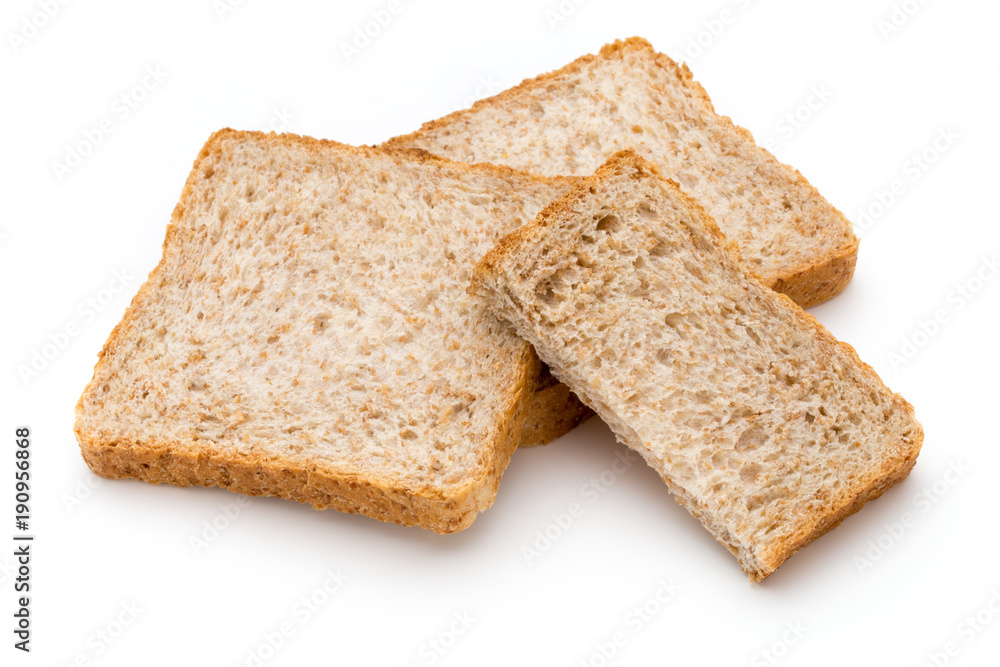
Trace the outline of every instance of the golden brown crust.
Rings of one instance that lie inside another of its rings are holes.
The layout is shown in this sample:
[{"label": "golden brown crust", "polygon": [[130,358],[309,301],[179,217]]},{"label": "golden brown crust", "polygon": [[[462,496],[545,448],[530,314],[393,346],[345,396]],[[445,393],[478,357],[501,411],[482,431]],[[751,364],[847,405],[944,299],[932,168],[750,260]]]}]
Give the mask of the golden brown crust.
[{"label": "golden brown crust", "polygon": [[840,250],[839,254],[832,254],[824,258],[823,262],[788,272],[766,285],[773,290],[786,295],[803,308],[808,308],[822,303],[841,293],[852,279],[858,255],[859,242],[856,237],[851,242]]},{"label": "golden brown crust", "polygon": [[424,151],[364,147],[356,148],[335,142],[288,134],[241,132],[227,128],[214,133],[199,152],[168,227],[159,264],[149,275],[98,355],[93,376],[77,403],[74,429],[85,461],[96,474],[113,479],[130,478],[152,483],[167,483],[180,486],[217,486],[248,495],[270,495],[337,510],[368,515],[376,519],[406,525],[416,525],[446,534],[467,528],[478,514],[493,503],[501,476],[520,440],[521,424],[540,370],[540,362],[527,342],[521,345],[521,362],[509,402],[497,417],[491,441],[484,443],[483,464],[477,474],[460,487],[443,492],[429,487],[411,487],[386,478],[332,470],[290,459],[270,459],[262,455],[245,457],[202,440],[172,441],[150,436],[138,441],[132,437],[114,434],[110,429],[89,423],[84,399],[97,391],[104,360],[122,346],[141,310],[154,299],[157,280],[167,268],[168,256],[173,244],[179,242],[180,222],[194,193],[196,179],[203,179],[200,163],[222,147],[223,141],[230,136],[272,143],[295,143],[317,147],[338,147],[368,155],[391,155],[401,160],[418,161],[458,170],[487,172],[503,177],[567,185],[577,179],[545,179],[495,165],[469,165],[436,157]]},{"label": "golden brown crust", "polygon": [[[134,479],[155,484],[166,483],[177,486],[215,486],[251,496],[274,496],[312,505],[316,509],[332,508],[342,512],[361,514],[384,521],[407,526],[419,526],[440,533],[453,533],[468,527],[478,514],[492,504],[501,477],[520,438],[519,412],[514,412],[498,429],[500,447],[480,476],[449,495],[443,495],[428,488],[409,488],[386,479],[333,471],[295,461],[270,460],[263,456],[247,457],[224,451],[213,451],[195,441],[183,443],[152,438],[139,443],[130,439],[101,437],[77,428],[76,432],[84,460],[95,474],[111,479]],[[516,411],[524,411],[527,382],[522,384]]]},{"label": "golden brown crust", "polygon": [[[824,510],[804,519],[799,530],[776,545],[774,549],[763,558],[761,571],[748,573],[752,581],[759,582],[775,571],[782,563],[799,550],[841,523],[846,518],[860,509],[864,504],[881,496],[887,489],[906,478],[914,466],[922,446],[924,434],[922,426],[916,419],[914,407],[900,395],[893,393],[892,399],[896,408],[905,413],[914,427],[913,439],[897,455],[887,458],[878,469],[871,470],[868,475],[856,480],[853,485],[846,488],[836,497],[830,500]],[[786,304],[788,313],[811,331],[833,355],[833,349],[839,348],[858,371],[860,378],[866,386],[885,386],[874,369],[860,358],[853,346],[837,339],[813,316],[800,308],[788,296],[780,295]]]},{"label": "golden brown crust", "polygon": [[550,373],[547,366],[541,363],[541,369],[522,423],[520,447],[530,447],[544,445],[566,434],[594,415],[593,411],[589,408],[565,385],[560,383]]},{"label": "golden brown crust", "polygon": [[202,441],[177,442],[150,437],[141,443],[104,432],[90,433],[82,429],[78,418],[76,431],[84,460],[95,474],[111,479],[134,479],[155,484],[166,483],[177,486],[215,486],[251,496],[273,496],[310,504],[316,509],[330,508],[349,513],[358,513],[384,521],[407,526],[420,526],[442,534],[457,532],[471,525],[478,513],[492,505],[500,479],[519,440],[521,416],[530,394],[529,379],[536,374],[538,361],[532,350],[526,349],[523,357],[525,373],[521,377],[517,394],[512,402],[514,410],[498,426],[496,451],[478,477],[447,495],[428,487],[415,488],[395,483],[388,479],[340,472],[292,460],[270,459],[262,455],[246,456],[230,451],[213,449]]},{"label": "golden brown crust", "polygon": [[178,486],[215,486],[251,496],[274,496],[311,504],[317,509],[332,508],[345,512],[363,514],[385,521],[406,525],[418,525],[442,533],[454,532],[467,526],[475,515],[476,509],[469,496],[440,499],[346,475],[337,475],[316,467],[306,467],[296,463],[282,464],[260,459],[249,459],[197,448],[195,442],[185,446],[175,442],[145,441],[141,444],[128,440],[117,439],[105,442],[77,430],[84,459],[95,474],[111,479],[134,479],[155,484],[166,483]]},{"label": "golden brown crust", "polygon": [[[588,197],[605,178],[626,171],[637,181],[650,174],[660,177],[693,217],[700,220],[722,252],[728,253],[735,267],[744,272],[746,280],[762,285],[758,279],[741,261],[738,248],[726,239],[712,219],[700,204],[683,193],[675,182],[663,178],[657,167],[632,151],[623,151],[615,154],[591,176],[586,178],[567,193],[544,209],[533,222],[504,237],[479,263],[474,271],[471,290],[477,293],[485,293],[485,284],[497,282],[502,265],[517,261],[518,253],[526,248],[539,247],[545,228],[558,226],[562,220],[571,215],[575,205]],[[891,394],[895,407],[905,413],[914,426],[912,441],[900,443],[899,453],[887,458],[880,467],[859,479],[829,500],[823,510],[802,518],[799,530],[777,544],[759,560],[758,568],[744,567],[751,581],[761,582],[794,553],[836,526],[870,500],[877,498],[887,489],[906,477],[914,465],[923,443],[923,430],[915,418],[913,407],[899,394]],[[860,382],[869,387],[885,387],[875,370],[861,360],[852,346],[836,339],[811,315],[803,310],[788,296],[762,290],[762,294],[771,294],[784,308],[787,315],[812,332],[832,357],[838,348],[857,372]],[[707,523],[712,521],[693,502],[677,496],[677,501]],[[735,546],[722,543],[735,554]]]},{"label": "golden brown crust", "polygon": [[[479,100],[470,107],[424,123],[417,131],[390,139],[382,145],[387,147],[401,148],[418,144],[423,136],[448,126],[485,108],[492,108],[526,93],[530,94],[564,76],[578,73],[595,60],[621,58],[630,52],[641,52],[652,60],[655,65],[666,70],[680,81],[693,95],[702,101],[707,111],[716,113],[710,98],[702,86],[694,78],[686,64],[678,63],[665,54],[656,51],[648,41],[640,37],[632,37],[604,45],[597,55],[584,55],[563,67],[523,81],[519,84],[492,97]],[[844,231],[844,240],[838,249],[814,260],[787,267],[784,271],[762,281],[771,289],[789,295],[796,303],[805,308],[817,305],[839,294],[851,280],[855,266],[859,241],[853,231],[850,223],[840,211],[831,206]],[[814,198],[822,198],[800,172],[776,159],[765,148],[758,147],[775,161],[796,186],[811,189]],[[734,123],[729,117],[717,114],[721,121],[750,144],[757,146],[754,137],[748,130]]]}]

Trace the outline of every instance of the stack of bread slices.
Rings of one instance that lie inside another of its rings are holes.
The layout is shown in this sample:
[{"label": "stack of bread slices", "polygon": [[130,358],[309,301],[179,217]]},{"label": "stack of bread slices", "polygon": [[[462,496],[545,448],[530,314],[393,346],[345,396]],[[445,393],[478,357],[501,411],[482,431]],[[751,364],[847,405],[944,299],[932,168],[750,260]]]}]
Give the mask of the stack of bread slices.
[{"label": "stack of bread slices", "polygon": [[77,407],[76,431],[87,465],[103,477],[219,487],[246,494],[275,496],[446,533],[462,530],[493,503],[504,470],[517,446],[544,444],[566,433],[595,412],[660,474],[672,494],[733,554],[753,581],[764,579],[792,554],[907,475],[918,455],[923,433],[910,405],[884,385],[874,371],[802,309],[838,295],[852,277],[859,244],[848,221],[798,173],[755,144],[749,133],[719,114],[686,68],[633,37],[376,147],[356,147],[304,137],[223,130],[211,136],[196,160],[166,233],[162,258],[110,336]]}]

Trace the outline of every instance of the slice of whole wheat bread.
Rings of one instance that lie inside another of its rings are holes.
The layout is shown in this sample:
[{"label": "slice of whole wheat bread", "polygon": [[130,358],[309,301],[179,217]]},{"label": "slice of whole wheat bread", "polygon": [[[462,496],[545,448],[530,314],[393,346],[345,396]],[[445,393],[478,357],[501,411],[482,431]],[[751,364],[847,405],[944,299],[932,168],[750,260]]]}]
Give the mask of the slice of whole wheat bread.
[{"label": "slice of whole wheat bread", "polygon": [[739,245],[745,261],[767,286],[786,294],[805,308],[837,295],[851,281],[859,245],[848,220],[797,171],[777,161],[768,151],[756,145],[750,133],[717,113],[704,89],[694,80],[688,68],[655,51],[645,39],[633,38],[604,46],[597,56],[587,55],[557,71],[534,78],[466,109],[425,124],[419,131],[387,141],[386,146],[417,146],[438,155],[467,162],[492,162],[543,174],[589,175],[616,151],[632,148],[649,159],[711,213],[724,233]]},{"label": "slice of whole wheat bread", "polygon": [[909,403],[886,388],[875,372],[791,300],[762,286],[739,260],[737,248],[722,235],[706,212],[649,162],[631,152],[618,154],[532,222],[501,241],[478,265],[471,287],[528,340],[556,375],[609,424],[620,440],[638,452],[659,472],[678,501],[697,517],[737,558],[752,580],[762,580],[795,552],[907,475],[918,454],[924,435]]},{"label": "slice of whole wheat bread", "polygon": [[218,486],[246,494],[276,496],[442,532],[459,531],[492,504],[501,475],[520,437],[522,418],[536,386],[544,392],[549,384],[531,348],[465,291],[474,263],[504,234],[533,218],[543,206],[567,190],[570,180],[538,178],[492,165],[470,166],[411,151],[358,148],[303,137],[223,130],[212,136],[198,156],[168,228],[162,258],[107,341],[77,408],[76,431],[85,460],[98,475],[180,485]]}]

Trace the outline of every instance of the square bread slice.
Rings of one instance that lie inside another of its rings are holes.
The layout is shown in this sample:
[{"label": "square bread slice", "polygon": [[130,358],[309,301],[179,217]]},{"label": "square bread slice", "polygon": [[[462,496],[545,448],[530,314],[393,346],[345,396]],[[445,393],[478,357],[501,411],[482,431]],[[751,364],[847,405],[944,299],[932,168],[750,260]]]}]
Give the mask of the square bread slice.
[{"label": "square bread slice", "polygon": [[909,403],[890,391],[849,345],[840,342],[787,297],[765,288],[740,262],[736,246],[725,239],[706,212],[646,160],[629,151],[614,156],[592,176],[542,212],[534,222],[503,239],[477,266],[472,287],[533,346],[552,371],[611,426],[618,439],[639,453],[658,471],[676,498],[735,556],[753,581],[761,581],[791,555],[906,476],[916,460],[924,435]]},{"label": "square bread slice", "polygon": [[500,237],[533,218],[546,205],[568,189],[569,179],[537,178],[502,167],[454,163],[422,152],[360,148],[295,136],[226,130],[214,134],[198,156],[166,233],[162,258],[108,340],[77,407],[76,431],[85,460],[98,475],[180,485],[218,486],[249,495],[271,495],[445,533],[461,530],[493,502],[499,480],[520,437],[522,419],[539,378],[540,365],[531,348],[466,292],[474,264]]},{"label": "square bread slice", "polygon": [[589,175],[615,152],[632,148],[651,161],[711,214],[727,237],[739,244],[744,260],[769,287],[786,294],[805,308],[841,293],[853,275],[859,244],[849,221],[796,170],[779,162],[771,153],[755,144],[751,133],[715,112],[708,95],[686,67],[655,51],[645,39],[633,38],[604,46],[597,56],[587,55],[554,72],[531,79],[461,111],[427,123],[417,132],[389,140],[385,145],[418,147],[448,158],[469,162],[491,162],[546,175]]}]

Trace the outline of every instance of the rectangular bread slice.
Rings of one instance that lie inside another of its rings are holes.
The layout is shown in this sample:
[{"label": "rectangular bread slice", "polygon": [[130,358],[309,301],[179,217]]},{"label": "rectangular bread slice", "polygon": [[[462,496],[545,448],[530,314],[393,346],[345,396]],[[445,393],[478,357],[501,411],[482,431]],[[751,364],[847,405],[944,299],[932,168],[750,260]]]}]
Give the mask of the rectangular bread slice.
[{"label": "rectangular bread slice", "polygon": [[751,133],[717,113],[703,87],[694,81],[688,68],[655,51],[646,40],[633,38],[604,46],[597,56],[587,55],[557,71],[534,78],[461,111],[427,123],[417,132],[389,140],[386,145],[418,147],[448,158],[469,162],[492,162],[547,175],[589,175],[615,152],[631,148],[646,157],[708,211],[728,238],[738,243],[744,259],[765,285],[786,294],[805,308],[827,300],[842,291],[852,277],[859,245],[850,223],[796,170],[777,161],[771,153],[755,144]]},{"label": "rectangular bread slice", "polygon": [[885,387],[875,372],[790,299],[762,286],[739,260],[737,247],[724,238],[706,212],[648,162],[630,151],[619,154],[527,225],[504,239],[478,264],[472,287],[535,348],[550,369],[609,424],[619,439],[638,452],[657,470],[675,496],[735,556],[753,581],[761,581],[795,552],[906,476],[917,458],[924,434],[908,402]]},{"label": "rectangular bread slice", "polygon": [[411,151],[358,148],[303,137],[223,130],[212,136],[198,156],[168,228],[161,259],[107,342],[77,408],[76,432],[86,461],[98,475],[180,485],[218,486],[250,495],[271,495],[445,533],[463,529],[492,504],[501,475],[519,439],[522,418],[539,378],[540,365],[530,347],[465,291],[475,262],[504,234],[526,222],[569,187],[569,180],[538,178],[493,165],[470,166]]}]

